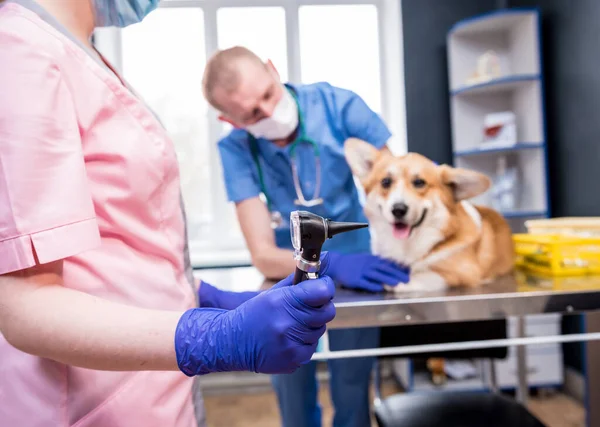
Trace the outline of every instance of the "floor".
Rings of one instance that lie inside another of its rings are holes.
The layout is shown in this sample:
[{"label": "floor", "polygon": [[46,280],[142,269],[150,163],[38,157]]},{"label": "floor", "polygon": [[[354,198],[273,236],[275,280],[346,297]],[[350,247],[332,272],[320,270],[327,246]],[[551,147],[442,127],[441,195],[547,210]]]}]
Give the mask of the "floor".
[{"label": "floor", "polygon": [[[205,396],[208,423],[208,427],[280,427],[279,418],[275,396],[270,392],[262,392],[253,394]],[[548,396],[531,398],[529,405],[530,411],[549,427],[585,427],[585,415],[583,407],[574,400],[562,394],[553,394]],[[331,426],[333,412],[326,384],[320,387],[320,399],[323,409],[323,427]],[[394,385],[384,385],[383,391],[384,395],[397,392]],[[372,426],[376,427],[374,420]]]}]

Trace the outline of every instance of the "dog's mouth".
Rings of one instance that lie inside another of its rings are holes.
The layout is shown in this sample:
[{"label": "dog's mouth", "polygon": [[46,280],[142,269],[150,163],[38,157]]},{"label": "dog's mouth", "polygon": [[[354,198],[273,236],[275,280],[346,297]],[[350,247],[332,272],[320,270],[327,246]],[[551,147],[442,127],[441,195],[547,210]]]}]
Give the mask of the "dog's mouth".
[{"label": "dog's mouth", "polygon": [[410,225],[402,221],[396,221],[393,225],[393,234],[395,238],[400,239],[406,239],[410,236],[414,229],[418,228],[423,222],[425,218],[427,213],[427,209],[424,209],[418,221],[414,224]]},{"label": "dog's mouth", "polygon": [[398,221],[394,223],[393,228],[393,234],[395,238],[400,239],[405,239],[409,237],[411,232],[411,226],[403,222],[399,221]]}]

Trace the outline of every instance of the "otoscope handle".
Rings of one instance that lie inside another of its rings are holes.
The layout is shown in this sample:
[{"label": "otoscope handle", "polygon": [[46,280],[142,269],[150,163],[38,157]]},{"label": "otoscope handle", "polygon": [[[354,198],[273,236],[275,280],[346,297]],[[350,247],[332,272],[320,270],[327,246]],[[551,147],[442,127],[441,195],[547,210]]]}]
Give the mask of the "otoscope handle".
[{"label": "otoscope handle", "polygon": [[295,274],[293,280],[293,285],[297,285],[299,283],[303,281],[309,280],[308,274],[302,270],[300,268],[296,267]]}]

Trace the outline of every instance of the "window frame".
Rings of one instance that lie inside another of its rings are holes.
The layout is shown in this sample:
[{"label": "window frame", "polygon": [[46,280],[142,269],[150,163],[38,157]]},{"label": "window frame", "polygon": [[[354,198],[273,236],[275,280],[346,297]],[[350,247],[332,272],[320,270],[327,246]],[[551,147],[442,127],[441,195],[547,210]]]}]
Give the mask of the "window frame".
[{"label": "window frame", "polygon": [[[379,49],[382,115],[394,136],[389,145],[392,152],[400,154],[407,152],[407,141],[404,72],[404,58],[402,36],[401,2],[396,0],[204,0],[162,0],[159,4],[159,8],[197,7],[202,9],[204,14],[205,51],[207,59],[218,50],[217,10],[221,8],[236,7],[282,7],[285,11],[288,81],[295,84],[302,83],[299,24],[299,9],[303,6],[346,5],[374,5],[378,12]],[[251,265],[250,256],[243,240],[221,239],[217,237],[227,235],[228,222],[220,223],[211,228],[211,235],[201,241],[190,241],[190,258],[194,268],[204,268]],[[118,70],[122,73],[122,42],[120,30],[115,28],[103,29],[102,34],[94,37],[94,42]],[[221,183],[222,169],[216,142],[222,133],[222,125],[217,119],[217,113],[209,106],[208,113],[208,138],[216,143],[209,145],[209,155],[214,168],[211,172]],[[230,208],[223,183],[214,186],[211,193],[214,218],[225,218],[229,216]]]}]

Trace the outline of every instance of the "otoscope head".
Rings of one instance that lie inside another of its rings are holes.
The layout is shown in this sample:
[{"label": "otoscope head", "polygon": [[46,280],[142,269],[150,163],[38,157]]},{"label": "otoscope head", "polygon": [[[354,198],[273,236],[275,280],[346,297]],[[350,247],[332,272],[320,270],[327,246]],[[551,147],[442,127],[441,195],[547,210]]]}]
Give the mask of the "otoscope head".
[{"label": "otoscope head", "polygon": [[305,261],[312,262],[318,262],[320,259],[321,248],[325,241],[335,235],[345,232],[368,227],[368,223],[355,223],[337,222],[329,220],[307,211],[295,211],[291,213],[290,220],[291,227],[290,228],[292,244],[297,254],[300,254]]}]

